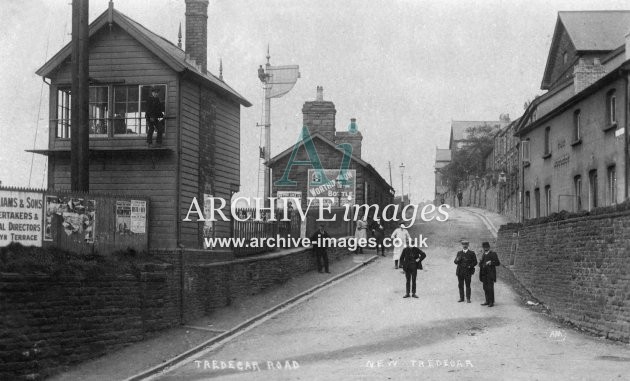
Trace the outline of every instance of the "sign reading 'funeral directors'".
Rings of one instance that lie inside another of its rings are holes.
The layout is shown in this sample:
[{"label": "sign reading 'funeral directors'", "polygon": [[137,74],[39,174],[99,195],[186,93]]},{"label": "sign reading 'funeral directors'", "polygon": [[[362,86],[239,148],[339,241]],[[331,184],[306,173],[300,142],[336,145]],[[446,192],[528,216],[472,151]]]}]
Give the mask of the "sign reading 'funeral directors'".
[{"label": "sign reading 'funeral directors'", "polygon": [[0,190],[0,246],[4,247],[13,242],[17,242],[27,246],[33,245],[38,246],[42,246],[42,220],[43,196],[41,193],[18,191]]}]

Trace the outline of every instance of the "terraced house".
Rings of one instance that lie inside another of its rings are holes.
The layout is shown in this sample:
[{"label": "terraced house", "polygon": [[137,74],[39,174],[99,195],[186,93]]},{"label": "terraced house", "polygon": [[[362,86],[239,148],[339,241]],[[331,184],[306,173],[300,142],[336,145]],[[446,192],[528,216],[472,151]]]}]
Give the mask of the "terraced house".
[{"label": "terraced house", "polygon": [[525,219],[545,216],[562,210],[575,211],[618,203],[628,198],[628,102],[630,58],[630,11],[577,11],[573,12],[559,12],[541,86],[546,92],[531,103],[516,128],[516,134],[521,140],[523,196],[522,211]]}]

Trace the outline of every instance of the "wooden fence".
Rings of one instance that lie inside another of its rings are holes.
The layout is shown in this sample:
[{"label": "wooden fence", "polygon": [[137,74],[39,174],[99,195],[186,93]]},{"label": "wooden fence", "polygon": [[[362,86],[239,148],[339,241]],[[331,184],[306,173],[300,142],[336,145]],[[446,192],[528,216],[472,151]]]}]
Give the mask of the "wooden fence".
[{"label": "wooden fence", "polygon": [[[238,221],[232,218],[232,236],[236,239],[243,238],[247,244],[233,247],[234,256],[245,256],[258,254],[274,250],[276,245],[273,248],[266,244],[261,247],[251,247],[250,243],[252,239],[271,238],[275,239],[281,237],[286,239],[290,237],[295,238],[300,238],[300,229],[301,221],[299,213],[291,212],[289,214],[290,221],[280,221],[283,217],[282,210],[276,210],[275,215],[277,221],[268,221],[268,215],[261,213],[261,219],[256,220],[256,210],[252,208],[240,208],[236,210],[236,214],[242,219],[247,218],[243,221]],[[289,244],[281,246],[285,248],[293,246]]]}]

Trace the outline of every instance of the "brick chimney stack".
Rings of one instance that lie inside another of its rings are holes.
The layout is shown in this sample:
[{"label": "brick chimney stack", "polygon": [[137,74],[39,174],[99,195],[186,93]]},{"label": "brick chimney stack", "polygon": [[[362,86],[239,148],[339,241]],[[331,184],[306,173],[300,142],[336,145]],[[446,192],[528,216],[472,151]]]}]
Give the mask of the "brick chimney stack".
[{"label": "brick chimney stack", "polygon": [[594,83],[606,74],[605,67],[601,63],[599,58],[593,58],[593,64],[587,64],[583,58],[580,58],[574,69],[574,90],[575,94],[579,93]]},{"label": "brick chimney stack", "polygon": [[361,159],[362,136],[361,132],[358,131],[358,127],[356,122],[356,118],[351,118],[349,127],[347,131],[336,131],[335,136],[335,143],[339,144],[344,143],[352,144],[351,145],[353,149],[352,154],[353,155]]},{"label": "brick chimney stack", "polygon": [[209,4],[209,0],[185,0],[186,8],[185,17],[185,52],[192,59],[196,61],[196,64],[200,66],[203,73],[207,72],[207,20],[208,16],[207,9]]},{"label": "brick chimney stack", "polygon": [[317,86],[316,101],[308,101],[304,103],[302,111],[303,113],[303,124],[308,127],[311,134],[318,132],[322,134],[327,139],[334,142],[335,136],[335,122],[336,110],[333,102],[323,100],[323,86]]}]

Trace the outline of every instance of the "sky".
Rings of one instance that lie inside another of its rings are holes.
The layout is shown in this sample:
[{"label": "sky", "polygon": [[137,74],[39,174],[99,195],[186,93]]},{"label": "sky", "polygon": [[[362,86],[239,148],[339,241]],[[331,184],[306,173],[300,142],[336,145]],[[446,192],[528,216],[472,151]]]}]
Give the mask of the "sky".
[{"label": "sky", "polygon": [[[216,75],[222,58],[224,80],[252,103],[252,108],[241,107],[241,195],[256,196],[258,171],[258,146],[262,145],[261,134],[263,91],[257,76],[257,67],[265,62],[266,50],[269,43],[272,65],[299,64],[301,77],[291,92],[271,103],[271,155],[275,155],[295,143],[300,133],[303,103],[315,99],[317,85],[324,87],[324,99],[336,103],[336,130],[345,130],[354,116],[363,136],[362,158],[372,164],[387,181],[391,162],[392,185],[399,192],[404,177],[404,190],[416,202],[433,198],[435,148],[448,148],[451,120],[498,120],[500,114],[509,114],[513,120],[522,115],[524,103],[541,93],[540,86],[558,10],[601,10],[630,9],[627,1],[538,1],[513,1],[309,0],[210,0],[208,24],[208,69]],[[3,20],[0,26],[0,181],[6,186],[46,187],[46,161],[44,156],[27,153],[26,149],[47,148],[48,124],[48,86],[34,72],[71,40],[71,0],[1,0],[0,7]],[[184,23],[185,0],[115,0],[115,8],[176,44],[179,22]],[[90,0],[90,22],[107,9],[108,0]]]}]

